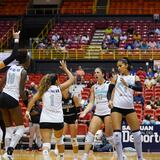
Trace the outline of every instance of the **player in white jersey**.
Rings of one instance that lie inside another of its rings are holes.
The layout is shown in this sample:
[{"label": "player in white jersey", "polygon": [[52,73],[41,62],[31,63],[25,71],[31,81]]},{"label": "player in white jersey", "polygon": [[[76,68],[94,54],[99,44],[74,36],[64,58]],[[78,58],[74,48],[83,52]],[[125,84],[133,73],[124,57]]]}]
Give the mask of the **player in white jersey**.
[{"label": "player in white jersey", "polygon": [[114,132],[113,135],[115,142],[115,147],[117,152],[118,158],[118,160],[123,160],[121,136],[121,129],[122,119],[124,116],[126,120],[131,129],[134,140],[135,150],[136,148],[138,160],[143,160],[142,149],[140,126],[138,118],[136,113],[134,109],[133,99],[133,95],[134,91],[142,91],[142,88],[139,77],[137,76],[130,75],[130,64],[127,58],[122,58],[124,59],[119,60],[117,64],[120,75],[118,75],[115,79],[115,77],[111,80],[113,80],[109,87],[108,98],[109,102],[109,106],[111,106],[111,113],[113,128]]},{"label": "player in white jersey", "polygon": [[106,136],[107,136],[108,141],[113,144],[112,130],[112,126],[110,113],[111,113],[110,109],[108,106],[107,94],[110,82],[106,81],[106,74],[104,70],[100,68],[96,68],[95,71],[94,75],[97,81],[97,84],[93,85],[91,89],[90,99],[89,103],[86,108],[82,113],[81,111],[80,118],[86,117],[85,116],[92,108],[95,103],[96,107],[95,112],[92,119],[90,123],[89,130],[86,136],[85,145],[85,152],[82,158],[82,160],[88,160],[88,158],[89,152],[93,142],[94,142],[94,137],[96,133],[101,127],[104,122]]},{"label": "player in white jersey", "polygon": [[14,47],[11,55],[4,60],[2,61],[0,61],[0,69],[2,69],[3,68],[14,60],[16,59],[18,47],[19,41],[19,37],[20,31],[16,32],[15,32],[13,28],[13,33],[14,43]]},{"label": "player in white jersey", "polygon": [[[22,136],[23,136],[24,130],[23,118],[22,114],[21,109],[19,106],[19,98],[21,97],[24,102],[26,103],[27,101],[27,97],[26,93],[24,89],[25,82],[27,78],[27,73],[26,69],[29,67],[30,63],[30,58],[26,51],[24,50],[18,51],[17,61],[19,61],[19,65],[13,65],[9,68],[7,72],[5,85],[1,94],[0,95],[0,109],[2,113],[2,116],[5,123],[6,128],[5,145],[7,151],[3,156],[4,159],[12,159],[12,154],[14,149]],[[13,130],[13,122],[16,126]]]},{"label": "player in white jersey", "polygon": [[58,147],[59,154],[56,158],[62,160],[64,159],[64,148],[62,135],[63,133],[64,121],[63,117],[62,100],[62,95],[61,91],[62,91],[70,86],[74,81],[74,77],[70,71],[68,69],[65,62],[64,61],[60,61],[61,67],[68,76],[70,78],[65,82],[59,85],[58,76],[54,74],[48,74],[42,78],[38,91],[29,102],[28,107],[26,113],[26,117],[29,118],[30,116],[29,114],[31,109],[34,105],[36,101],[42,98],[43,106],[40,119],[40,126],[43,144],[42,151],[43,149],[43,156],[44,160],[50,160],[49,152],[51,147],[51,136],[54,129],[54,134],[56,143]]}]

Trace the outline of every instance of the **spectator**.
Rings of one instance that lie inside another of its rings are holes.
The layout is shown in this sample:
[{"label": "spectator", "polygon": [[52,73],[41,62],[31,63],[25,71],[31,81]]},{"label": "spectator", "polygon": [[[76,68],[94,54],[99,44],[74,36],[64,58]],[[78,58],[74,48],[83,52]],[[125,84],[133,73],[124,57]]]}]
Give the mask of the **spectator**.
[{"label": "spectator", "polygon": [[154,96],[151,96],[149,102],[147,104],[146,108],[149,109],[156,109],[156,107],[157,109],[155,100]]},{"label": "spectator", "polygon": [[78,70],[77,68],[75,75],[76,73],[76,77],[77,83],[81,83],[83,81],[85,73],[81,66],[78,66]]},{"label": "spectator", "polygon": [[120,37],[120,41],[125,42],[127,39],[127,35],[125,33],[124,31]]},{"label": "spectator", "polygon": [[155,123],[156,125],[160,125],[160,115],[158,115],[157,120]]},{"label": "spectator", "polygon": [[133,42],[128,42],[130,41],[126,42],[124,49],[129,50],[133,50],[134,48],[133,44],[131,43]]},{"label": "spectator", "polygon": [[160,35],[160,29],[158,28],[156,28],[155,31],[156,34],[159,35]]},{"label": "spectator", "polygon": [[145,76],[150,77],[154,77],[154,73],[151,67],[149,67],[147,73],[147,75]]},{"label": "spectator", "polygon": [[134,33],[134,29],[133,26],[129,26],[127,30],[127,33],[131,35],[135,34]]},{"label": "spectator", "polygon": [[141,39],[141,35],[136,32],[135,32],[133,36],[133,40],[140,41]]},{"label": "spectator", "polygon": [[150,40],[148,44],[149,48],[152,49],[156,49],[156,45],[157,45],[155,41],[154,40]]},{"label": "spectator", "polygon": [[142,125],[150,125],[151,123],[150,124],[151,116],[152,115],[147,114],[143,120],[142,123]]},{"label": "spectator", "polygon": [[147,41],[142,41],[140,48],[140,49],[144,50],[144,51],[149,49],[149,47]]},{"label": "spectator", "polygon": [[151,89],[155,84],[156,86],[156,82],[155,79],[150,76],[146,79],[145,78],[144,84],[147,89]]},{"label": "spectator", "polygon": [[156,44],[156,48],[159,49],[160,49],[160,41],[157,41]]},{"label": "spectator", "polygon": [[106,34],[112,34],[113,31],[111,26],[108,26],[110,27],[106,28],[105,33]]},{"label": "spectator", "polygon": [[89,40],[89,36],[86,34],[84,34],[81,38],[81,43],[83,43],[88,44]]},{"label": "spectator", "polygon": [[117,26],[113,29],[113,33],[120,36],[122,32],[122,29],[118,26]]},{"label": "spectator", "polygon": [[142,104],[143,107],[144,105],[144,97],[143,97],[141,92],[138,92],[136,96],[134,96],[134,102],[137,103]]}]

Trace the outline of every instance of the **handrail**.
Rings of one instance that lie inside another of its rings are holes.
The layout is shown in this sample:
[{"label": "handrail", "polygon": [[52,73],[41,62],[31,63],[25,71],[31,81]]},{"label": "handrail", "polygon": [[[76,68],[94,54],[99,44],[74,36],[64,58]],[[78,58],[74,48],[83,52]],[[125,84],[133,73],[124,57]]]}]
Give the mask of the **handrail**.
[{"label": "handrail", "polygon": [[6,32],[0,40],[0,50],[2,50],[5,45],[8,46],[9,42],[9,41],[13,35],[12,34],[12,30],[15,29],[15,31],[18,27],[19,28],[20,23],[18,20],[7,32],[7,34]]},{"label": "handrail", "polygon": [[59,8],[27,8],[26,14],[28,15],[30,14],[37,15],[41,15],[39,14],[44,15],[53,15],[58,14]]},{"label": "handrail", "polygon": [[32,45],[32,49],[38,48],[37,47],[38,43],[37,45],[37,39],[38,37],[38,40],[42,40],[47,34],[48,36],[48,34],[52,27],[54,23],[55,23],[53,19],[49,20],[49,21],[45,27],[43,29],[38,36],[37,36],[36,40],[33,41]]},{"label": "handrail", "polygon": [[38,60],[54,60],[58,59],[77,60],[116,60],[124,57],[128,57],[129,59],[136,60],[159,60],[160,58],[160,49],[154,50],[135,50],[131,51],[125,50],[116,50],[118,49],[103,51],[98,51],[94,54],[91,52],[95,49],[89,51],[85,49],[81,48],[82,49],[69,49],[68,52],[61,52],[57,51],[54,49],[32,49],[32,58]]}]

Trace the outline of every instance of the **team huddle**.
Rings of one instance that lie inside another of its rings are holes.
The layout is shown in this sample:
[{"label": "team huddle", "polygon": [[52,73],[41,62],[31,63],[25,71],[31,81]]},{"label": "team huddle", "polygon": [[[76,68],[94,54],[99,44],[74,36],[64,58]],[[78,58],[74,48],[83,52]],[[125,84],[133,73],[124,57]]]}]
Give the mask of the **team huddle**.
[{"label": "team huddle", "polygon": [[[58,151],[56,158],[58,160],[64,160],[64,145],[63,136],[65,133],[66,128],[70,127],[71,140],[73,151],[73,159],[78,160],[78,144],[76,134],[76,121],[78,117],[83,118],[91,110],[94,105],[96,106],[95,111],[90,123],[88,132],[85,139],[85,146],[84,153],[81,160],[89,160],[89,152],[94,141],[94,136],[104,123],[106,138],[116,151],[118,160],[126,160],[127,158],[123,152],[121,137],[122,118],[125,117],[126,121],[130,127],[134,140],[134,144],[137,154],[137,160],[143,160],[140,126],[138,118],[134,109],[133,97],[134,91],[142,91],[142,88],[139,77],[134,75],[130,75],[130,63],[127,58],[125,58],[118,60],[117,65],[119,71],[119,75],[112,75],[111,79],[107,81],[105,71],[99,67],[95,69],[94,73],[97,83],[91,87],[89,103],[83,111],[81,111],[80,101],[78,97],[70,94],[69,88],[75,81],[74,75],[68,69],[65,61],[60,61],[60,68],[65,72],[69,79],[60,85],[57,74],[48,74],[44,76],[40,82],[37,93],[28,101],[28,99],[25,90],[25,82],[27,78],[27,71],[26,71],[30,64],[30,57],[26,51],[18,51],[19,32],[13,32],[15,40],[15,46],[10,57],[5,60],[0,62],[0,69],[15,59],[18,61],[18,65],[12,65],[7,71],[5,84],[0,95],[0,110],[2,114],[1,118],[4,122],[6,128],[5,141],[5,147],[6,153],[1,157],[5,160],[13,160],[13,152],[20,139],[23,135],[25,128],[23,124],[23,118],[19,104],[19,98],[21,97],[23,101],[27,106],[27,110],[25,116],[26,118],[30,119],[30,112],[36,101],[41,99],[43,105],[40,117],[40,127],[42,139],[42,154],[44,160],[52,160],[49,153],[51,149],[51,136],[54,130],[55,141]],[[70,101],[70,107],[67,106]],[[13,128],[13,122],[15,125]]]}]

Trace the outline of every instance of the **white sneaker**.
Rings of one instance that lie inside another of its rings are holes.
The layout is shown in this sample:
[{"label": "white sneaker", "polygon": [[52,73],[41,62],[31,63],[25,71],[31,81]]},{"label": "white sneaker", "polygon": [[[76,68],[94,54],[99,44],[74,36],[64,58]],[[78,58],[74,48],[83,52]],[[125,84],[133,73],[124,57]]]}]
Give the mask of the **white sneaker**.
[{"label": "white sneaker", "polygon": [[1,159],[4,160],[13,160],[13,156],[9,155],[8,156],[6,152],[5,154],[2,155]]},{"label": "white sneaker", "polygon": [[81,160],[88,160],[88,154],[83,154],[83,156]]},{"label": "white sneaker", "polygon": [[128,160],[127,156],[124,154],[123,155],[123,160]]},{"label": "white sneaker", "polygon": [[58,155],[56,158],[56,160],[64,160],[64,156],[62,156]]}]

